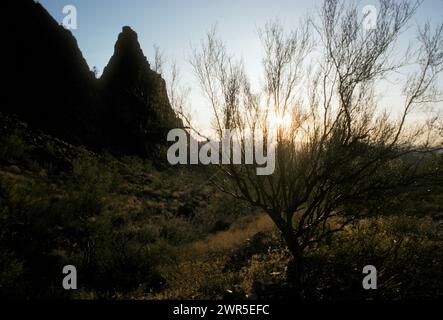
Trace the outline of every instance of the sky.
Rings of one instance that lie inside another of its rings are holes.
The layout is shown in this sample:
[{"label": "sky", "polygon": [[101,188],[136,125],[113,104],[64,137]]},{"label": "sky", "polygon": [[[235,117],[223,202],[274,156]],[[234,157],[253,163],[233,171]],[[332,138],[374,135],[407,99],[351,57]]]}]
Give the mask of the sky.
[{"label": "sky", "polygon": [[[72,31],[78,42],[80,48],[91,69],[95,66],[101,74],[113,53],[114,45],[123,26],[129,25],[138,33],[139,41],[148,60],[152,61],[154,44],[159,46],[169,61],[175,60],[180,67],[183,82],[193,88],[190,97],[194,113],[194,118],[199,124],[200,128],[205,131],[210,117],[210,110],[197,87],[193,73],[188,61],[192,45],[196,46],[210,28],[216,23],[219,36],[226,42],[230,51],[243,58],[246,70],[254,76],[258,76],[261,64],[261,46],[257,34],[257,29],[271,19],[278,18],[287,28],[296,27],[300,19],[309,14],[314,14],[321,4],[322,0],[205,0],[46,0],[39,1],[57,21],[62,22],[64,17],[63,8],[67,5],[74,5],[77,10],[77,29]],[[425,0],[412,20],[411,25],[421,24],[428,20],[432,23],[443,22],[443,0]],[[359,6],[376,5],[377,1],[369,0],[359,0]]]}]

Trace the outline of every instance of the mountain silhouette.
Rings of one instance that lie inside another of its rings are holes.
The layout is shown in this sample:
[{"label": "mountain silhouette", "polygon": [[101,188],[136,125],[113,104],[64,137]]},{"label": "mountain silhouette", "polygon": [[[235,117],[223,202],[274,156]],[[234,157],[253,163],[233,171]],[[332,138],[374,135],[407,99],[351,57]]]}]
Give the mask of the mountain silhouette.
[{"label": "mountain silhouette", "polygon": [[165,82],[160,75],[150,69],[150,65],[143,53],[137,38],[137,34],[129,27],[124,26],[115,45],[115,51],[104,71],[100,81],[101,92],[106,106],[106,131],[111,134],[112,148],[124,153],[140,149],[150,152],[151,143],[146,143],[146,136],[150,141],[157,142],[166,141],[166,136],[168,129],[184,126],[176,117],[169,102]]},{"label": "mountain silhouette", "polygon": [[124,27],[116,42],[114,54],[100,79],[96,79],[83,56],[73,35],[50,16],[42,6],[32,0],[8,1],[8,10],[2,10],[2,39],[6,45],[3,50],[6,55],[3,59],[3,79],[5,83],[1,98],[0,112],[16,115],[31,126],[75,144],[83,145],[95,149],[105,149],[117,154],[131,154],[149,157],[157,145],[166,143],[166,134],[169,129],[183,126],[181,121],[177,118],[169,102],[164,81],[159,74],[151,70],[148,62],[142,51],[135,32],[129,27]]}]

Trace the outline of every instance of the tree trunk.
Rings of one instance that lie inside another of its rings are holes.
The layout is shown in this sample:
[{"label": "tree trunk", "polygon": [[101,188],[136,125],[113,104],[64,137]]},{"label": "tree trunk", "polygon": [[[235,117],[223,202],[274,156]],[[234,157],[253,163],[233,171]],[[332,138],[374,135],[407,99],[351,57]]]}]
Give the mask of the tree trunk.
[{"label": "tree trunk", "polygon": [[285,236],[286,241],[289,249],[293,257],[292,264],[288,268],[288,272],[287,276],[289,281],[293,283],[298,296],[301,299],[305,299],[304,267],[304,255],[302,247],[299,244],[297,240],[292,237]]}]

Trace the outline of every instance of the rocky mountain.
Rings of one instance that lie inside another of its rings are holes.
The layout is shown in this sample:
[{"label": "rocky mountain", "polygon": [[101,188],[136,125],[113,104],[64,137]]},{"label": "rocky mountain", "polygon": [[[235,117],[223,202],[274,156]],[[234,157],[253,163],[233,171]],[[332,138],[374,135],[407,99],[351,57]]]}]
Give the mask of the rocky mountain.
[{"label": "rocky mountain", "polygon": [[182,127],[183,125],[176,117],[169,102],[165,82],[160,75],[150,69],[150,65],[143,53],[137,38],[137,34],[129,27],[125,26],[119,36],[115,46],[115,51],[104,71],[100,81],[101,92],[106,106],[106,128],[110,135],[112,148],[124,153],[139,149],[147,152],[151,151],[152,144],[147,142],[157,142],[166,141],[167,131],[171,128]]},{"label": "rocky mountain", "polygon": [[59,25],[41,5],[32,0],[8,1],[8,9],[1,12],[3,51],[6,55],[2,62],[3,89],[1,95],[0,113],[15,114],[22,120],[37,128],[75,144],[80,144],[96,149],[105,149],[117,154],[130,154],[149,156],[155,146],[166,142],[166,133],[169,129],[182,126],[171,107],[168,99],[164,80],[152,70],[142,51],[135,32],[128,27],[124,27],[115,46],[115,52],[104,72],[101,79],[96,79],[84,58],[72,33]]}]

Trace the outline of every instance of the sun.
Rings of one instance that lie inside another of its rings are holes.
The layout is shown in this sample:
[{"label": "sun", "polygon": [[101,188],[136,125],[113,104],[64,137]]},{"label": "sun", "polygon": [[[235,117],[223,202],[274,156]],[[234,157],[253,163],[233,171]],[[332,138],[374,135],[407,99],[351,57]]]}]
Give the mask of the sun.
[{"label": "sun", "polygon": [[292,121],[290,114],[286,113],[287,114],[271,113],[269,116],[269,124],[270,128],[275,129],[289,129],[291,125],[291,119]]}]

